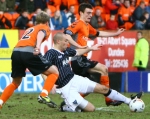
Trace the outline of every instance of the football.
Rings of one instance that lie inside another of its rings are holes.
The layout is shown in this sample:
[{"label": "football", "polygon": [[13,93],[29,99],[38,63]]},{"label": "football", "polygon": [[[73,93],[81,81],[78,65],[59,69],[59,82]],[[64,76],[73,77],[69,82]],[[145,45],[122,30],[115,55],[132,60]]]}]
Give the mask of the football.
[{"label": "football", "polygon": [[134,99],[130,102],[129,107],[131,112],[143,112],[145,108],[145,104],[144,104],[143,100],[137,98],[135,99]]}]

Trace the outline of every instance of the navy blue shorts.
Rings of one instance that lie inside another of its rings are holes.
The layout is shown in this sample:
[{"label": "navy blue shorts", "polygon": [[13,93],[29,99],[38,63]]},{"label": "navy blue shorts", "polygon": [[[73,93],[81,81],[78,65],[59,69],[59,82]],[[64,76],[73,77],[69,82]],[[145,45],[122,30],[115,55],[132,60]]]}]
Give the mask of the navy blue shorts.
[{"label": "navy blue shorts", "polygon": [[76,56],[71,59],[71,66],[74,73],[81,76],[88,77],[89,76],[89,72],[87,71],[91,68],[93,68],[99,63],[97,61],[93,61],[89,59],[86,58],[88,57],[81,55],[83,56]]},{"label": "navy blue shorts", "polygon": [[[28,69],[34,76],[40,74],[44,72],[51,66],[52,66],[51,62],[50,62],[44,58],[41,54],[37,55],[35,55],[34,56],[33,51],[29,52],[22,50],[24,48],[18,48],[17,50],[13,51],[11,58],[12,62],[12,70],[11,77],[15,78],[18,77],[23,77],[27,74],[25,73],[27,67]],[[25,48],[28,49],[30,48]]]}]

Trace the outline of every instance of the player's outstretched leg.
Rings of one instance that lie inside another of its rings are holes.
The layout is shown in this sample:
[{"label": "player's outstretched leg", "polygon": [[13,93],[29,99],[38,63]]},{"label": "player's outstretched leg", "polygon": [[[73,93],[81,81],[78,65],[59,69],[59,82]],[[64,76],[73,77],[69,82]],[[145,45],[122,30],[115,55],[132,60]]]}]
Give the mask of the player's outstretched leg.
[{"label": "player's outstretched leg", "polygon": [[140,99],[142,97],[143,93],[143,92],[141,92],[137,93],[137,94],[133,96],[132,94],[131,96],[132,101],[133,99],[138,98]]},{"label": "player's outstretched leg", "polygon": [[43,97],[39,95],[37,99],[39,103],[41,103],[45,104],[50,107],[52,108],[56,108],[58,106],[52,101],[51,101],[50,97],[47,96]]},{"label": "player's outstretched leg", "polygon": [[143,94],[142,92],[139,93],[134,96],[131,96],[131,98],[129,98],[116,91],[117,90],[110,89],[107,87],[103,85],[97,84],[96,85],[94,91],[96,93],[105,94],[103,95],[113,100],[120,101],[120,103],[123,102],[121,103],[129,104],[131,100],[133,100],[135,98],[141,98]]},{"label": "player's outstretched leg", "polygon": [[11,84],[8,85],[4,90],[0,97],[0,110],[2,108],[3,104],[5,104],[6,101],[12,96],[14,92],[18,87],[20,84],[22,80],[22,77],[16,77],[18,78],[14,78]]},{"label": "player's outstretched leg", "polygon": [[[105,97],[105,102],[107,106],[111,106],[110,105],[114,106],[118,106],[122,104],[122,101],[117,101],[109,99],[111,98]],[[106,75],[103,76],[103,74],[100,79],[100,83],[101,85],[105,85],[106,87],[110,88],[109,83],[109,77]]]},{"label": "player's outstretched leg", "polygon": [[59,75],[57,74],[51,74],[47,76],[44,83],[42,91],[38,97],[37,99],[39,103],[42,103],[47,105],[52,108],[56,108],[58,106],[53,102],[52,102],[50,98],[49,99],[48,95],[52,89]]}]

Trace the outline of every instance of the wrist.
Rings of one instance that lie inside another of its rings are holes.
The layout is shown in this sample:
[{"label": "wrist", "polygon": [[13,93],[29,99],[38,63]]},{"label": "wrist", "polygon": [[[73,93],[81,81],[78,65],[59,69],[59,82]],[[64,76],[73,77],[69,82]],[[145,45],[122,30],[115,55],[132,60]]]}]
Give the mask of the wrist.
[{"label": "wrist", "polygon": [[40,51],[41,50],[37,47],[35,47],[34,50],[36,52]]}]

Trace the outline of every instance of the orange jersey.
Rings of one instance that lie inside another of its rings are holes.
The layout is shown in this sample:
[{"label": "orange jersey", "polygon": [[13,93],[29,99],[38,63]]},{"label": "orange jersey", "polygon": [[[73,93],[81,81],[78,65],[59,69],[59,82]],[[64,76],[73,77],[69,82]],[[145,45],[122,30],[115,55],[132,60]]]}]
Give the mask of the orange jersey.
[{"label": "orange jersey", "polygon": [[86,23],[81,20],[78,20],[76,21],[70,25],[67,29],[68,30],[70,30],[73,34],[77,35],[74,37],[77,39],[74,39],[78,44],[82,46],[86,46],[87,45],[87,41],[90,33],[91,34],[96,35],[97,34],[97,30],[93,28],[90,24]]},{"label": "orange jersey", "polygon": [[121,15],[123,20],[126,21],[128,21],[130,16],[131,16],[131,8],[130,7],[128,8],[124,7],[126,6],[121,6],[118,11],[118,15]]},{"label": "orange jersey", "polygon": [[35,47],[36,45],[37,39],[37,35],[39,31],[44,31],[45,33],[45,37],[42,42],[47,39],[48,39],[48,38],[50,34],[50,29],[47,25],[43,24],[39,24],[37,25],[27,29],[24,33],[22,37],[17,44],[16,47],[20,47],[29,46]]}]

